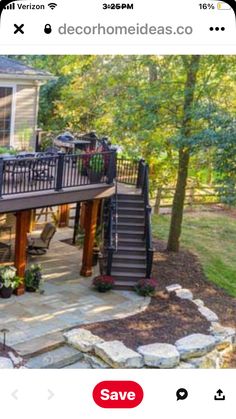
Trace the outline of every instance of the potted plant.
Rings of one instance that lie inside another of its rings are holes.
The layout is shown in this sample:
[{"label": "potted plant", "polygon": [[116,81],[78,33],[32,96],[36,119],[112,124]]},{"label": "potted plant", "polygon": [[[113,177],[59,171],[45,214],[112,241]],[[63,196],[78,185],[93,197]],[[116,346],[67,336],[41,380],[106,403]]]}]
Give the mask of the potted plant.
[{"label": "potted plant", "polygon": [[103,156],[98,154],[94,154],[89,160],[88,167],[88,176],[90,180],[91,183],[96,183],[100,182],[102,177],[104,174],[104,170],[105,166],[104,165],[104,161]]},{"label": "potted plant", "polygon": [[26,291],[30,292],[34,292],[39,291],[42,280],[42,270],[40,265],[36,264],[33,264],[26,270],[25,275],[25,281]]},{"label": "potted plant", "polygon": [[12,266],[5,266],[0,268],[0,294],[2,298],[10,298],[14,290],[21,284],[23,280],[17,276],[16,275],[16,268]]},{"label": "potted plant", "polygon": [[112,289],[114,285],[115,282],[113,277],[108,275],[99,275],[93,279],[93,286],[100,292],[106,292]]},{"label": "potted plant", "polygon": [[139,295],[144,296],[149,296],[153,295],[155,291],[157,286],[157,282],[155,279],[149,278],[145,278],[140,280],[139,280],[135,288],[136,291]]}]

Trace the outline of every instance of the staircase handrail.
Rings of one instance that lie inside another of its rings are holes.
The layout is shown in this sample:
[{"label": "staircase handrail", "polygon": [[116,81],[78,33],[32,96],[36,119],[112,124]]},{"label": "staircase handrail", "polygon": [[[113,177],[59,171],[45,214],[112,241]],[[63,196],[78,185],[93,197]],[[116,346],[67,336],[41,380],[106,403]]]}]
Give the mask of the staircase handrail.
[{"label": "staircase handrail", "polygon": [[144,200],[144,211],[145,215],[144,232],[146,247],[146,278],[151,278],[153,259],[153,253],[154,253],[152,237],[151,218],[151,212],[152,210],[149,201],[149,191],[150,187],[149,182],[149,167],[147,163],[143,160],[141,160],[139,170],[140,168],[139,176],[142,193]]},{"label": "staircase handrail", "polygon": [[113,255],[117,250],[117,245],[118,241],[117,234],[117,228],[118,210],[117,189],[117,182],[115,178],[115,194],[110,200],[109,214],[108,227],[108,236],[107,257],[107,265],[106,274],[110,276],[111,274],[112,267]]}]

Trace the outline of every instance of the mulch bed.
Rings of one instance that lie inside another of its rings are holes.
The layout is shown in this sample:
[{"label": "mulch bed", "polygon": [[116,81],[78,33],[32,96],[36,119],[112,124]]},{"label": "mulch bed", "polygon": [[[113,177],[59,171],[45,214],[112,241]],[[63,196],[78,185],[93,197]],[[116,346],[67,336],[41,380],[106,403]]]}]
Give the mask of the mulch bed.
[{"label": "mulch bed", "polygon": [[153,276],[158,279],[158,288],[162,289],[171,284],[178,283],[192,291],[194,295],[194,298],[199,298],[203,300],[206,306],[216,312],[219,317],[220,321],[224,326],[228,326],[236,328],[236,298],[230,296],[225,293],[226,292],[207,280],[197,256],[186,250],[182,250],[178,253],[168,252],[165,251],[166,244],[162,241],[156,240],[154,244],[156,252],[155,251]]},{"label": "mulch bed", "polygon": [[[158,279],[158,286],[157,295],[151,299],[151,303],[145,311],[136,315],[123,319],[113,320],[105,322],[88,325],[84,327],[105,340],[122,340],[126,346],[137,350],[137,346],[158,342],[174,343],[178,339],[192,333],[209,333],[210,323],[198,312],[197,307],[187,300],[180,300],[173,292],[170,296],[164,292],[166,286],[174,283],[178,283],[192,291],[195,298],[200,298],[205,302],[206,306],[216,312],[219,317],[221,324],[225,326],[236,327],[236,299],[227,295],[224,291],[208,281],[204,274],[203,270],[197,256],[186,250],[182,250],[178,253],[166,252],[164,242],[156,240],[154,244],[155,248],[153,277]],[[228,361],[231,368],[236,367],[236,354]]]},{"label": "mulch bed", "polygon": [[208,333],[210,323],[198,312],[196,307],[190,302],[186,300],[181,300],[173,294],[169,295],[164,293],[159,293],[151,299],[151,303],[145,311],[127,318],[92,324],[82,326],[105,340],[122,340],[126,346],[135,350],[139,346],[158,342],[174,344],[178,339],[193,333]]}]

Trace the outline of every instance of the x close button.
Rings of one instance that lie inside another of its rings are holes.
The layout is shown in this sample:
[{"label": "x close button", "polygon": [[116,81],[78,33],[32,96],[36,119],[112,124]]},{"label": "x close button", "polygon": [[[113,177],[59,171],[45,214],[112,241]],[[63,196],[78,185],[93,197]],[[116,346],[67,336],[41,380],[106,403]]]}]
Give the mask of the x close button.
[{"label": "x close button", "polygon": [[14,25],[15,29],[14,34],[15,34],[19,33],[24,34],[23,28],[24,26],[24,24],[19,25],[15,24]]},{"label": "x close button", "polygon": [[138,406],[142,402],[144,395],[142,387],[137,383],[133,381],[103,381],[96,385],[93,391],[93,399],[97,405],[103,408],[114,408],[118,409],[123,408],[134,408]]}]

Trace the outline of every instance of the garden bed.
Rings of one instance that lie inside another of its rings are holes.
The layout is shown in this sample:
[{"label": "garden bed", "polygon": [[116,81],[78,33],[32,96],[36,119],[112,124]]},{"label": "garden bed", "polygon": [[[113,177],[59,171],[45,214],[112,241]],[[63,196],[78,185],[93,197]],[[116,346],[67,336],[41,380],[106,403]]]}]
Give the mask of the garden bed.
[{"label": "garden bed", "polygon": [[183,288],[187,288],[191,290],[196,298],[202,299],[206,305],[208,307],[218,314],[221,323],[225,326],[236,328],[236,299],[230,296],[222,289],[208,280],[204,273],[201,265],[197,256],[186,250],[181,250],[179,253],[165,252],[166,243],[160,240],[154,241],[155,250],[153,276],[158,278],[158,287],[162,289],[173,283],[180,283]]},{"label": "garden bed", "polygon": [[179,339],[193,333],[198,333],[209,334],[210,323],[199,313],[196,306],[188,300],[181,300],[173,294],[169,294],[161,292],[151,299],[151,303],[144,312],[122,319],[105,322],[90,324],[82,327],[97,335],[105,340],[122,340],[126,346],[135,350],[140,346],[157,342],[174,344]]}]

